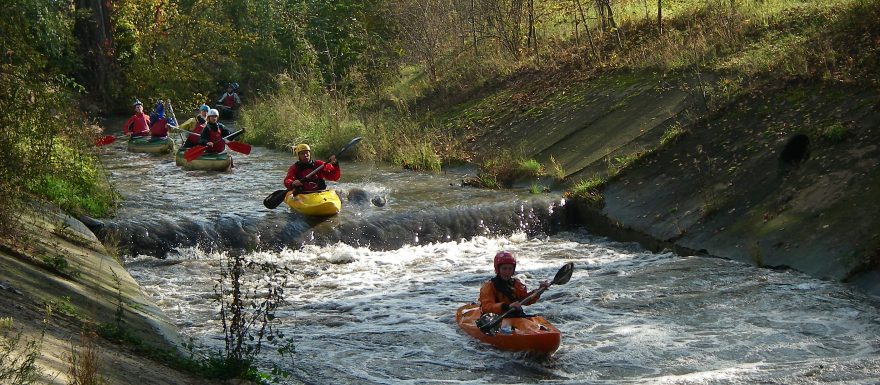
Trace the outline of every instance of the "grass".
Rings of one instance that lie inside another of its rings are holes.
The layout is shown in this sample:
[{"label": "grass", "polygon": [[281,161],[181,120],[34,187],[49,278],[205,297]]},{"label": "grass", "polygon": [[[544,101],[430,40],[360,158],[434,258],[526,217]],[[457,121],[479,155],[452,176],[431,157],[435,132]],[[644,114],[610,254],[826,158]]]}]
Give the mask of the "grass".
[{"label": "grass", "polygon": [[532,159],[524,159],[519,161],[518,165],[519,165],[518,171],[523,175],[527,176],[538,177],[544,175],[544,168],[542,164],[536,160]]},{"label": "grass", "polygon": [[74,318],[78,318],[80,317],[79,313],[76,308],[73,304],[70,296],[62,296],[62,297],[55,299],[50,300],[45,302],[45,306],[49,312],[54,313],[58,313],[68,317]]},{"label": "grass", "polygon": [[0,364],[0,383],[21,385],[34,384],[40,379],[41,371],[36,364],[36,360],[41,356],[40,352],[42,345],[42,334],[39,339],[25,338],[20,331],[16,330],[12,317],[0,318]]},{"label": "grass", "polygon": [[340,95],[333,95],[303,87],[290,78],[282,77],[276,94],[265,96],[242,112],[241,125],[248,128],[246,138],[248,142],[278,149],[288,149],[297,143],[306,143],[311,146],[313,154],[320,159],[336,152],[354,137],[361,136],[366,139],[345,156],[364,160],[371,159],[386,161],[405,168],[416,170],[440,171],[444,158],[454,159],[456,154],[455,139],[432,124],[415,121],[410,115],[397,111],[357,111],[356,101]]},{"label": "grass", "polygon": [[533,182],[530,186],[529,190],[531,194],[539,194],[550,191],[549,190],[549,188],[540,184],[536,182]]},{"label": "grass", "polygon": [[643,151],[636,152],[624,155],[612,157],[606,157],[606,161],[608,166],[608,174],[610,178],[616,176],[626,168],[647,154],[647,152]]},{"label": "grass", "polygon": [[822,139],[832,143],[839,143],[846,139],[848,131],[844,124],[840,122],[835,122],[827,126],[826,126],[820,130],[820,136]]},{"label": "grass", "polygon": [[[245,137],[248,142],[278,149],[290,149],[298,143],[306,143],[310,145],[314,154],[324,156],[335,153],[352,138],[363,134],[363,124],[348,108],[345,100],[307,88],[287,77],[280,77],[277,93],[263,97],[253,104],[242,109],[240,124],[247,129]],[[354,148],[348,156],[356,155],[359,149]]]},{"label": "grass", "polygon": [[[570,22],[571,13],[562,12],[547,2],[535,2],[543,15],[537,26],[541,47],[537,56],[524,56],[515,60],[492,44],[481,45],[479,51],[439,46],[434,79],[425,67],[410,63],[402,67],[397,79],[361,98],[328,93],[312,84],[298,85],[293,79],[282,77],[276,94],[260,97],[242,113],[242,124],[249,128],[247,141],[281,149],[302,141],[311,144],[321,158],[357,134],[366,139],[352,157],[386,161],[408,169],[438,171],[449,162],[474,161],[476,156],[465,149],[466,143],[489,129],[499,127],[517,117],[539,118],[562,103],[586,103],[574,83],[611,90],[625,90],[646,74],[656,76],[671,72],[712,74],[715,78],[699,85],[710,110],[719,109],[750,90],[751,79],[760,77],[853,80],[866,79],[876,84],[877,54],[870,34],[872,15],[880,15],[880,6],[859,0],[818,1],[772,0],[761,1],[707,1],[664,1],[664,33],[659,35],[656,26],[656,3],[629,1],[612,2],[616,20],[623,37],[625,50],[618,47],[616,34],[599,31],[594,9],[587,7],[598,55],[586,48],[582,29],[576,42]],[[495,164],[478,178],[481,185],[498,187],[509,183],[508,167]],[[660,139],[661,148],[685,132],[683,127],[672,127]],[[617,172],[634,160],[630,156],[608,160],[610,171]],[[536,175],[541,173],[536,162],[526,161],[519,173]],[[550,163],[551,173],[561,181],[565,172]],[[857,36],[857,45],[841,44]],[[610,108],[624,107],[625,100]],[[605,72],[615,76],[594,76]]]},{"label": "grass", "polygon": [[56,255],[43,255],[40,259],[45,267],[54,272],[61,275],[72,277],[77,277],[81,275],[80,271],[75,269],[71,269],[70,265],[64,257]]},{"label": "grass", "polygon": [[100,363],[97,348],[95,341],[98,335],[91,331],[82,331],[79,346],[71,346],[71,350],[67,358],[69,380],[67,385],[101,385],[106,384],[105,379],[99,374]]},{"label": "grass", "polygon": [[[508,152],[503,152],[495,156],[486,158],[480,163],[478,175],[470,184],[482,187],[495,189],[510,187],[516,180],[533,178],[537,178],[546,175],[546,171],[543,165],[535,159],[527,159]],[[537,190],[544,191],[546,188],[542,186]],[[558,172],[562,172],[560,167],[557,162]]]},{"label": "grass", "polygon": [[566,174],[564,169],[562,165],[551,155],[549,160],[550,162],[550,169],[551,169],[550,173],[556,180],[562,182],[565,178]]},{"label": "grass", "polygon": [[661,137],[658,148],[662,148],[674,143],[685,133],[685,129],[679,124],[676,124],[664,131]]},{"label": "grass", "polygon": [[604,201],[604,197],[601,192],[602,187],[606,184],[606,180],[597,176],[596,176],[579,181],[572,185],[570,192],[571,196],[582,199],[592,205],[596,205],[600,204]]}]

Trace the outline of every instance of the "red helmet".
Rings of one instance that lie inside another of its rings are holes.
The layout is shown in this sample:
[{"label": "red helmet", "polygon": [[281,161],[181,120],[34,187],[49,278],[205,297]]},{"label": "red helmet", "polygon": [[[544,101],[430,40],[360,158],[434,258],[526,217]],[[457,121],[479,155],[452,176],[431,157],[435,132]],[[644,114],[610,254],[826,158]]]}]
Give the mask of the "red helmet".
[{"label": "red helmet", "polygon": [[517,262],[513,255],[509,252],[505,251],[501,251],[496,254],[494,258],[494,267],[496,274],[498,274],[500,265],[505,264],[513,264],[515,269]]}]

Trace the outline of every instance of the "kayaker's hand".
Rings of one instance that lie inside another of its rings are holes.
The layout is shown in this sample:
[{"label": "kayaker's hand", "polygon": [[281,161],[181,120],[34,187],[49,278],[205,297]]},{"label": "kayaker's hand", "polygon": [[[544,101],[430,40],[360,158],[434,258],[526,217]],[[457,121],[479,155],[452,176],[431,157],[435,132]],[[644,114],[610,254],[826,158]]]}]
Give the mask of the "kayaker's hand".
[{"label": "kayaker's hand", "polygon": [[512,303],[508,306],[511,308],[521,309],[522,307],[521,303],[517,301],[517,302]]},{"label": "kayaker's hand", "polygon": [[213,142],[207,142],[206,145],[208,147],[212,147],[214,146]]},{"label": "kayaker's hand", "polygon": [[541,282],[539,286],[541,288],[549,288],[550,284],[548,280],[547,282],[546,280],[542,282]]},{"label": "kayaker's hand", "polygon": [[302,187],[303,185],[301,181],[299,180],[295,180],[291,182],[291,186],[294,188],[298,187]]}]

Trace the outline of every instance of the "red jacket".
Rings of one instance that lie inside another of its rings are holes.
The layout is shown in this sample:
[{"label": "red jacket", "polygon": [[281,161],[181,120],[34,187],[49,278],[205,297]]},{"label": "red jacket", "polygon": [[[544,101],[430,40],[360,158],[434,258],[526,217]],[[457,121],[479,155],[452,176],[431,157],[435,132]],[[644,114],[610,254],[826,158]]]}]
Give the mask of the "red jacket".
[{"label": "red jacket", "polygon": [[[526,286],[516,278],[512,278],[512,291],[514,298],[510,298],[496,288],[495,281],[501,281],[500,278],[496,277],[485,282],[482,286],[480,290],[479,300],[482,313],[489,313],[500,314],[508,309],[505,305],[522,300],[527,297],[529,293]],[[521,305],[529,305],[534,303],[540,298],[540,294],[527,303],[521,303]]]},{"label": "red jacket", "polygon": [[[292,189],[292,181],[299,180],[303,183],[302,192],[319,191],[327,188],[324,179],[335,181],[339,180],[341,173],[339,168],[330,163],[326,163],[320,160],[315,160],[309,163],[305,163],[298,161],[290,166],[287,175],[284,180],[285,188]],[[324,164],[323,168],[309,179],[304,179],[309,173]]]},{"label": "red jacket", "polygon": [[192,133],[188,135],[186,141],[185,146],[191,147],[199,144],[201,138],[200,136],[203,130],[207,123],[206,120],[199,115],[196,118],[196,123],[194,127],[191,131]]},{"label": "red jacket", "polygon": [[141,113],[137,113],[132,116],[124,123],[123,128],[123,133],[127,135],[130,134],[134,137],[148,136],[150,132],[150,120],[148,115]]},{"label": "red jacket", "polygon": [[169,131],[167,122],[167,118],[162,117],[158,119],[150,125],[150,134],[152,137],[163,138],[168,136],[168,131]]}]

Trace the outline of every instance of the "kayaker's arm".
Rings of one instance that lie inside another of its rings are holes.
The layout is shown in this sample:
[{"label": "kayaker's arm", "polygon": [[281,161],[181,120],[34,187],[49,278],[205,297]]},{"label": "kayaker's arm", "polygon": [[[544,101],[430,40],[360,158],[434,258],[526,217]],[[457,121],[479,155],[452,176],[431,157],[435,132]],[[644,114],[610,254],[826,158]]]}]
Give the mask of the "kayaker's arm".
[{"label": "kayaker's arm", "polygon": [[[320,178],[332,181],[338,181],[341,176],[341,172],[337,165],[332,161],[330,162],[325,162],[322,170],[321,171]],[[335,161],[335,156],[331,154],[330,158]]]},{"label": "kayaker's arm", "polygon": [[298,179],[297,181],[296,175],[297,171],[296,164],[294,164],[289,167],[288,172],[284,180],[284,186],[289,190],[291,190],[302,185],[302,184]]},{"label": "kayaker's arm", "polygon": [[218,123],[218,127],[219,127],[221,133],[221,137],[226,138],[232,133],[221,123]]},{"label": "kayaker's arm", "polygon": [[550,283],[548,281],[544,281],[539,284],[539,288],[535,290],[528,292],[526,296],[522,299],[525,299],[534,294],[537,293],[532,299],[527,302],[522,305],[531,305],[537,302],[540,297],[540,294],[545,291],[550,287]]}]

